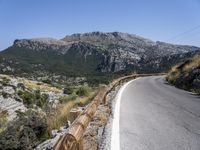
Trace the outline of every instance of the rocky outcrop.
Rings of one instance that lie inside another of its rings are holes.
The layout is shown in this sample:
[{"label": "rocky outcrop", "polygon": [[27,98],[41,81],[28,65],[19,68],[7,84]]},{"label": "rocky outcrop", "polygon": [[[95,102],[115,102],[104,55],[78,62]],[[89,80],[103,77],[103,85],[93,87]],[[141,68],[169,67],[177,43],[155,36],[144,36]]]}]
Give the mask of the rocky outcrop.
[{"label": "rocky outcrop", "polygon": [[[35,81],[28,80],[23,78],[7,76],[8,75],[0,75],[0,109],[6,111],[8,114],[7,120],[10,121],[14,120],[17,116],[17,111],[23,112],[27,111],[28,106],[26,100],[31,100],[33,105],[37,104],[36,103],[36,98],[35,100],[33,96],[35,92],[36,91],[40,90],[40,96],[42,96],[46,95],[47,97],[47,102],[48,107],[52,108],[56,108],[56,107],[59,103],[59,98],[65,95],[62,91],[54,87],[48,86],[50,85],[40,83]],[[26,94],[27,95],[20,95],[19,92]],[[38,99],[38,94],[37,97]]]},{"label": "rocky outcrop", "polygon": [[59,52],[63,54],[69,49],[70,45],[70,44],[63,41],[50,38],[37,38],[35,39],[26,39],[16,40],[15,39],[14,44],[13,46],[21,48],[25,48],[30,49],[37,51],[45,50],[49,50],[49,49],[53,51]]},{"label": "rocky outcrop", "polygon": [[22,100],[17,94],[18,87],[17,86],[18,82],[14,79],[12,80],[10,77],[6,76],[2,76],[4,75],[0,76],[0,108],[8,112],[8,121],[10,121],[17,117],[16,116],[16,111],[20,110],[21,111],[23,112],[27,110],[27,109],[24,105]]},{"label": "rocky outcrop", "polygon": [[10,121],[14,119],[14,117],[15,119],[17,115],[16,112],[18,110],[23,112],[27,110],[28,109],[24,106],[23,102],[19,102],[15,100],[17,99],[9,98],[3,98],[1,95],[0,100],[0,107],[2,110],[6,110],[8,113],[8,121]]}]

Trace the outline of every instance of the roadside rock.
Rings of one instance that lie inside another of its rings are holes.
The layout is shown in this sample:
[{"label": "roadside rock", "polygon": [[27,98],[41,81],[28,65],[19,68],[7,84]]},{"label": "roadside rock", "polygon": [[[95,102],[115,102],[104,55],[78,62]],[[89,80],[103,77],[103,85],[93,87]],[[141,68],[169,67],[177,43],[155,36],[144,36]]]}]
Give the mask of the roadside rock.
[{"label": "roadside rock", "polygon": [[8,113],[8,121],[9,121],[13,120],[16,116],[17,115],[15,111],[19,110],[23,112],[27,110],[27,109],[22,102],[19,102],[12,98],[5,98],[1,96],[0,97],[0,105],[1,109],[6,110]]},{"label": "roadside rock", "polygon": [[18,83],[17,86],[18,89],[21,90],[25,90],[25,85],[22,83]]},{"label": "roadside rock", "polygon": [[67,126],[62,127],[58,130],[52,130],[52,137],[54,138],[45,141],[45,142],[42,143],[38,145],[35,149],[36,150],[49,150],[53,148],[53,147],[60,137],[68,131],[68,128],[70,123],[69,122],[65,125]]}]

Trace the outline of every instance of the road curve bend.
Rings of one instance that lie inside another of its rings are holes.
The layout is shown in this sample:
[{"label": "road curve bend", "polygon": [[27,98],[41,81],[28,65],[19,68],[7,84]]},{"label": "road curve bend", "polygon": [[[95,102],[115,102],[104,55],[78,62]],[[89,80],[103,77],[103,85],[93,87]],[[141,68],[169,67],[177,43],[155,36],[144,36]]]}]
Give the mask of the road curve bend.
[{"label": "road curve bend", "polygon": [[[149,77],[143,77],[137,80],[131,81],[125,88],[121,94],[120,99],[119,131],[119,145],[121,150],[200,150],[200,100],[199,96],[193,94],[176,88],[166,83],[163,76],[151,76]],[[112,127],[115,128],[115,125]]]}]

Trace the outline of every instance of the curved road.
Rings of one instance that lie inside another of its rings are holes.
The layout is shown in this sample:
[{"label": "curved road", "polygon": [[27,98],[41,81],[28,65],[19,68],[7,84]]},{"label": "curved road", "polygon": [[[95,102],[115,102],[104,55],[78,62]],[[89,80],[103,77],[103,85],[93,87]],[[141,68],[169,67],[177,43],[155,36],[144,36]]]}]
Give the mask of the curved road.
[{"label": "curved road", "polygon": [[200,150],[200,98],[196,95],[190,93],[183,90],[178,89],[165,83],[164,76],[153,76],[151,77],[143,77],[137,80],[130,82],[125,88],[122,93],[121,98],[119,129],[120,149],[123,150]]}]

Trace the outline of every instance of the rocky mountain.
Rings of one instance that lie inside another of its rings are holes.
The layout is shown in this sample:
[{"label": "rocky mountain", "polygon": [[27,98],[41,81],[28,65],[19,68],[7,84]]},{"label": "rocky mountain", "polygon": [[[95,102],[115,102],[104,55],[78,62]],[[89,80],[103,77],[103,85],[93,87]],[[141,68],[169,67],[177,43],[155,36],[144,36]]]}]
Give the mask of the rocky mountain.
[{"label": "rocky mountain", "polygon": [[15,40],[13,45],[0,53],[0,72],[9,74],[28,75],[42,76],[51,74],[56,75],[60,75],[65,77],[76,76],[99,76],[112,73],[116,73],[132,71],[147,72],[160,72],[165,71],[175,64],[186,58],[188,58],[200,52],[200,48],[192,46],[175,45],[162,42],[155,42],[135,35],[117,32],[106,33],[98,32],[90,32],[92,33],[76,34],[71,35],[59,40],[48,38],[29,39]]}]

